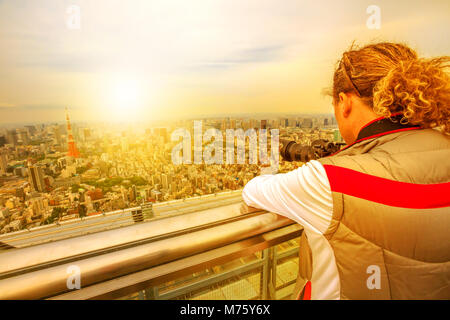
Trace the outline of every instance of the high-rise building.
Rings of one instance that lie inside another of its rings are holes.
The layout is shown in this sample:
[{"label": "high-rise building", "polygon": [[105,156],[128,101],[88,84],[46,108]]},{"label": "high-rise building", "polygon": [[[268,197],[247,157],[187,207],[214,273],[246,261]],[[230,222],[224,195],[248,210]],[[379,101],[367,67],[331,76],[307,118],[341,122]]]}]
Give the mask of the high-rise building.
[{"label": "high-rise building", "polygon": [[8,161],[6,153],[0,151],[0,176],[5,175],[6,175],[7,165]]},{"label": "high-rise building", "polygon": [[130,189],[129,197],[130,201],[135,201],[137,196],[137,192],[136,187],[137,186],[133,185],[132,186]]},{"label": "high-rise building", "polygon": [[305,128],[312,128],[313,126],[313,120],[310,118],[304,118],[303,120],[302,127]]},{"label": "high-rise building", "polygon": [[67,106],[66,109],[66,118],[67,124],[68,144],[68,154],[67,154],[69,157],[78,158],[80,157],[80,154],[75,144],[74,138],[73,137],[72,128],[70,122]]},{"label": "high-rise building", "polygon": [[160,137],[162,137],[164,143],[167,143],[169,141],[167,132],[167,128],[163,127],[161,127],[159,133]]},{"label": "high-rise building", "polygon": [[129,149],[129,145],[128,138],[126,136],[121,138],[121,148],[123,152],[127,152]]},{"label": "high-rise building", "polygon": [[24,129],[23,129],[19,131],[19,141],[20,141],[22,145],[28,145],[30,141],[29,136],[28,130]]},{"label": "high-rise building", "polygon": [[260,125],[260,129],[267,129],[267,120],[261,120]]},{"label": "high-rise building", "polygon": [[34,189],[35,190],[39,192],[44,192],[45,190],[44,175],[42,167],[36,166],[31,166],[28,168],[29,180],[30,178],[30,183]]},{"label": "high-rise building", "polygon": [[60,145],[62,140],[61,137],[61,131],[59,126],[55,126],[53,129],[54,134],[55,138],[57,144]]},{"label": "high-rise building", "polygon": [[37,197],[30,199],[30,200],[34,215],[40,215],[45,211],[44,202],[42,197]]},{"label": "high-rise building", "polygon": [[337,128],[336,131],[335,129],[333,133],[334,137],[334,142],[343,142],[343,139],[339,130]]},{"label": "high-rise building", "polygon": [[18,132],[17,134],[16,130],[8,130],[7,132],[6,139],[9,144],[16,145],[18,141]]},{"label": "high-rise building", "polygon": [[33,136],[36,132],[37,131],[35,126],[33,125],[28,125],[24,127],[27,129],[30,136]]},{"label": "high-rise building", "polygon": [[289,118],[291,119],[288,119],[288,127],[290,127],[295,128],[297,125],[297,120],[293,118]]},{"label": "high-rise building", "polygon": [[161,182],[164,189],[168,190],[170,185],[172,181],[172,176],[167,174],[163,174],[165,173],[161,174]]},{"label": "high-rise building", "polygon": [[280,126],[280,120],[278,119],[272,119],[271,121],[271,125],[269,125],[273,128],[279,128]]},{"label": "high-rise building", "polygon": [[227,129],[227,123],[226,119],[221,119],[221,130],[223,131]]},{"label": "high-rise building", "polygon": [[91,130],[88,128],[84,128],[83,132],[84,134],[84,140],[87,140],[91,138]]},{"label": "high-rise building", "polygon": [[[19,176],[23,176],[22,177],[26,175],[26,169],[23,167],[15,167],[13,171],[15,175]],[[1,169],[0,167],[0,171],[1,173]],[[0,166],[1,168],[1,164]]]}]

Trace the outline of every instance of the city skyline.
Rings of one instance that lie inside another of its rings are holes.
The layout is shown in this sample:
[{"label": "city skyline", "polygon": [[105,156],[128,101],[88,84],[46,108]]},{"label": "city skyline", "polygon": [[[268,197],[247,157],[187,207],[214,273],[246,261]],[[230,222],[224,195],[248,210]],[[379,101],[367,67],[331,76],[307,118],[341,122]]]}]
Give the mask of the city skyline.
[{"label": "city skyline", "polygon": [[[73,126],[69,111],[65,123],[32,125],[0,130],[0,234],[17,231],[108,212],[130,208],[155,202],[164,202],[241,189],[248,181],[261,172],[289,171],[301,164],[282,160],[278,151],[279,139],[295,140],[307,146],[320,139],[328,141],[341,142],[336,121],[331,115],[281,117],[277,116],[263,119],[226,117],[197,120],[174,120],[165,126],[119,126],[112,124],[97,125],[83,124]],[[182,156],[182,164],[177,161]]]},{"label": "city skyline", "polygon": [[[59,121],[64,115],[64,108],[70,106],[73,122],[99,120],[129,122],[156,119],[225,113],[235,116],[241,113],[277,112],[288,113],[332,113],[331,100],[321,94],[322,90],[330,86],[335,63],[355,39],[358,45],[374,41],[400,41],[411,45],[422,56],[444,55],[450,51],[445,32],[450,13],[449,1],[433,1],[433,5],[408,1],[378,1],[376,5],[380,7],[381,29],[369,29],[366,24],[370,14],[367,10],[372,3],[360,2],[339,10],[343,4],[332,1],[317,3],[304,3],[300,1],[285,1],[281,7],[276,1],[202,1],[191,3],[180,1],[135,1],[131,4],[118,1],[101,2],[75,1],[0,1],[0,33],[4,49],[0,54],[0,123]],[[79,25],[72,19],[79,8]]]},{"label": "city skyline", "polygon": [[[97,119],[73,121],[71,119],[71,123],[82,126],[87,125],[97,125],[95,124],[117,126],[123,129],[122,124],[126,125],[128,127],[135,125],[141,125],[150,127],[164,125],[179,121],[198,121],[214,119],[223,119],[230,118],[239,119],[243,120],[248,119],[255,119],[259,120],[268,119],[278,119],[296,117],[330,117],[334,118],[334,114],[331,112],[317,113],[312,112],[290,113],[261,113],[248,114],[250,113],[223,114],[200,114],[193,116],[187,115],[183,117],[172,117],[169,119],[143,119],[130,122],[126,120],[122,122],[116,121]],[[47,119],[40,120],[20,121],[5,123],[0,123],[0,130],[19,129],[27,126],[48,125],[62,125],[66,124],[66,118],[62,118],[51,121]],[[0,135],[2,134],[1,130]]]}]

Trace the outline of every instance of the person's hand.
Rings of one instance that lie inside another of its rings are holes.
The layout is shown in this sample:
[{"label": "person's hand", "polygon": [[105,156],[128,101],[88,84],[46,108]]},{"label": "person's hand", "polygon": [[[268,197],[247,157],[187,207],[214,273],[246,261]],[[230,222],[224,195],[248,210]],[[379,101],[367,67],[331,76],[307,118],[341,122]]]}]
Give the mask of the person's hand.
[{"label": "person's hand", "polygon": [[246,214],[262,210],[260,209],[248,206],[244,201],[241,205],[240,210],[241,214]]}]

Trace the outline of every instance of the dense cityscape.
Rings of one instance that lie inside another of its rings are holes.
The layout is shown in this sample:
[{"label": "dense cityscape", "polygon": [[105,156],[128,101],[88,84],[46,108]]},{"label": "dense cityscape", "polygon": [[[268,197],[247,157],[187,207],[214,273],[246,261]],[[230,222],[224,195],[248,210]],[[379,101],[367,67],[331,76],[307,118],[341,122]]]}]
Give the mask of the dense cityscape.
[{"label": "dense cityscape", "polygon": [[[3,128],[0,132],[0,233],[6,233],[98,214],[115,210],[139,206],[148,203],[155,203],[234,190],[242,189],[249,180],[261,173],[261,166],[248,162],[249,148],[248,140],[245,147],[246,159],[245,164],[174,164],[170,153],[179,140],[172,141],[171,134],[176,128],[185,128],[192,132],[194,120],[181,120],[150,126],[126,126],[114,124],[87,124],[71,123],[68,114],[65,122],[31,125],[14,128]],[[202,119],[202,132],[214,127],[224,133],[228,129],[254,129],[259,135],[260,129],[278,128],[280,139],[291,139],[306,145],[319,138],[331,141],[342,141],[336,126],[335,119],[330,115],[306,115],[260,119],[232,117]],[[278,172],[287,172],[299,166],[302,162],[285,162],[280,159]],[[203,148],[210,142],[204,140]]]}]

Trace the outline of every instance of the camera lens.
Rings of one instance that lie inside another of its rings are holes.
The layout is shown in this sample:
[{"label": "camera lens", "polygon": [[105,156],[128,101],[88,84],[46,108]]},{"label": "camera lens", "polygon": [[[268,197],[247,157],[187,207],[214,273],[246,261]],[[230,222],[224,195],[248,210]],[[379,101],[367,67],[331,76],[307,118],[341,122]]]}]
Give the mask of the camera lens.
[{"label": "camera lens", "polygon": [[280,142],[280,153],[282,157],[286,161],[299,161],[306,162],[314,159],[314,150],[309,146],[304,146],[300,144],[290,140],[285,140],[281,139]]}]

